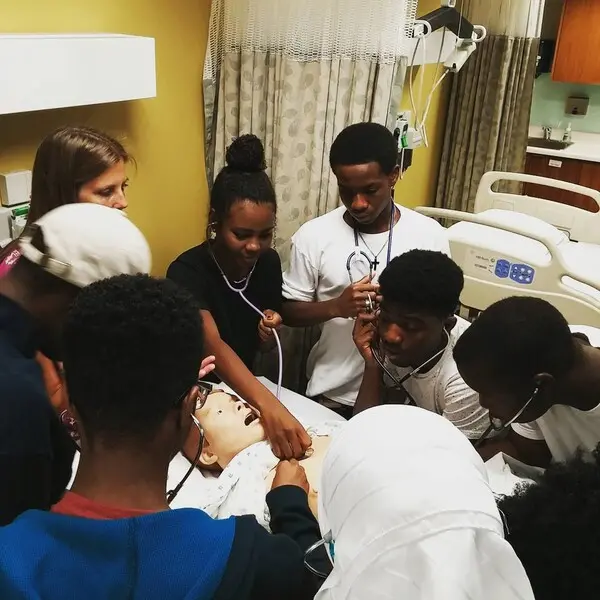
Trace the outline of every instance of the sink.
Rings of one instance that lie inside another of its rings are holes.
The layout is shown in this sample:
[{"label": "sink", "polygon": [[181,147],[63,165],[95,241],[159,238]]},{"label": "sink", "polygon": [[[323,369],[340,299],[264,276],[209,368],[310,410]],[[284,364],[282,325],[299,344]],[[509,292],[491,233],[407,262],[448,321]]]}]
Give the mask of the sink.
[{"label": "sink", "polygon": [[555,140],[553,139],[549,140],[541,138],[528,138],[528,146],[533,147],[541,148],[551,150],[564,150],[569,147],[574,143],[571,142],[566,142],[559,140]]}]

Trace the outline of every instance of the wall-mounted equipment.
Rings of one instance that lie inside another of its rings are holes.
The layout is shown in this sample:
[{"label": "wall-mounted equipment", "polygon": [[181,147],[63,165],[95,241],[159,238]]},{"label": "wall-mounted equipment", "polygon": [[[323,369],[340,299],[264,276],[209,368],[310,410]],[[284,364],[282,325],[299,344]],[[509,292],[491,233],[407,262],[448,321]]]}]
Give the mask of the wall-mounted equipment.
[{"label": "wall-mounted equipment", "polygon": [[7,173],[0,173],[0,196],[1,204],[6,207],[10,207],[26,203],[30,201],[32,175],[31,171],[24,170]]},{"label": "wall-mounted equipment", "polygon": [[29,211],[29,203],[14,207],[0,207],[0,249],[12,240],[17,238],[22,232],[26,224]]},{"label": "wall-mounted equipment", "polygon": [[570,115],[579,116],[583,116],[587,115],[590,101],[589,97],[582,97],[572,96],[567,98],[565,112],[565,114]]}]

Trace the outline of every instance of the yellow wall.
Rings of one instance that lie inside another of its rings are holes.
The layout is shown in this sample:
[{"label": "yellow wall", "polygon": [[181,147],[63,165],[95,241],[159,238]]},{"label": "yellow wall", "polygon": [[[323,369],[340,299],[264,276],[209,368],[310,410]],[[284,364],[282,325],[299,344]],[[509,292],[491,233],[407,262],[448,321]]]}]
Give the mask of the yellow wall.
[{"label": "yellow wall", "polygon": [[[404,177],[396,186],[395,197],[398,202],[410,207],[422,205],[432,205],[435,198],[446,120],[452,75],[448,75],[443,83],[434,94],[426,124],[429,141],[429,147],[422,146],[413,152],[413,162],[411,168],[405,173]],[[422,114],[426,97],[429,93],[434,83],[436,65],[425,65],[425,71],[422,103],[418,105],[418,98],[421,67],[416,67],[413,74],[409,69],[406,78],[401,105],[401,109],[412,110],[409,94],[409,77],[413,77],[414,92],[418,111]],[[420,0],[418,6],[420,16],[440,7],[440,0]],[[438,78],[443,72],[443,67],[440,67]]]},{"label": "yellow wall", "polygon": [[156,45],[158,95],[154,99],[94,106],[0,116],[0,171],[30,168],[37,145],[49,131],[64,124],[84,124],[102,129],[122,140],[136,158],[138,168],[130,173],[129,214],[147,236],[153,251],[155,274],[162,274],[170,262],[178,253],[200,241],[205,230],[207,207],[207,194],[204,165],[202,87],[202,72],[208,27],[210,0],[56,0],[0,0],[0,33],[110,32],[155,37]]}]

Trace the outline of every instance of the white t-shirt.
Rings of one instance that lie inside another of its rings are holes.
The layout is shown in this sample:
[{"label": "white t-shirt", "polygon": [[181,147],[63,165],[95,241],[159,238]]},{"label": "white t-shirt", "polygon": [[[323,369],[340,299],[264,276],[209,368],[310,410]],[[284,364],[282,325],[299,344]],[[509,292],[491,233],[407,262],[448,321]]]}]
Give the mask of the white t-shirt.
[{"label": "white t-shirt", "polygon": [[[283,295],[286,299],[306,302],[331,300],[338,297],[351,283],[347,267],[348,257],[354,253],[355,247],[353,228],[342,219],[346,209],[342,206],[322,216],[307,222],[293,235],[289,267],[283,275]],[[364,362],[352,340],[353,319],[335,318],[323,324],[321,337],[312,349],[308,358],[307,371],[310,378],[306,394],[311,397],[323,395],[330,399],[346,405],[354,405],[364,372]],[[434,220],[407,208],[397,205],[401,212],[401,217],[393,228],[391,257],[397,256],[412,249],[425,249],[443,252],[449,256],[449,243],[445,229]],[[386,267],[388,231],[378,234],[363,234],[359,239],[360,249],[370,257],[377,253],[380,263],[377,274]],[[353,283],[369,273],[367,259],[353,260],[351,266]]]},{"label": "white t-shirt", "polygon": [[[589,411],[582,411],[566,405],[556,405],[551,408],[541,417],[535,421],[527,424],[517,423],[512,425],[513,430],[524,438],[535,440],[545,440],[555,461],[564,462],[573,456],[579,448],[586,452],[592,452],[600,441],[600,404]],[[593,347],[600,347],[600,329],[587,326],[571,326],[571,331],[585,334]]]},{"label": "white t-shirt", "polygon": [[[469,322],[457,316],[457,321],[449,336],[449,342],[439,362],[428,372],[421,374],[416,374],[409,378],[403,385],[419,407],[436,413],[445,417],[470,439],[478,439],[488,427],[490,423],[488,411],[480,406],[478,393],[468,387],[460,375],[453,357],[453,349],[458,339],[469,326]],[[386,366],[399,380],[413,369],[397,367],[386,360]],[[384,375],[384,385],[392,385],[392,381]]]}]

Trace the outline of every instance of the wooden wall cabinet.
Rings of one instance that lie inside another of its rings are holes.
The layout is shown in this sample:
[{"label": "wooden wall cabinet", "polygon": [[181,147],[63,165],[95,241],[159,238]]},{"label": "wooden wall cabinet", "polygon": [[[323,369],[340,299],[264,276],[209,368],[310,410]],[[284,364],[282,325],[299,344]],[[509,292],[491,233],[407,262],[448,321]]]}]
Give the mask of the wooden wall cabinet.
[{"label": "wooden wall cabinet", "polygon": [[600,50],[600,0],[564,0],[563,12],[558,36],[552,73],[553,81],[586,84],[600,84],[600,61],[598,57]]},{"label": "wooden wall cabinet", "polygon": [[[534,154],[527,154],[525,173],[559,180],[577,184],[600,191],[600,163],[589,162]],[[530,196],[545,199],[581,208],[593,212],[597,212],[597,206],[591,198],[572,192],[549,187],[530,184],[524,184],[523,194]]]}]

